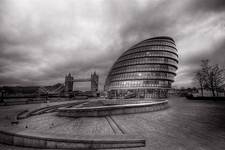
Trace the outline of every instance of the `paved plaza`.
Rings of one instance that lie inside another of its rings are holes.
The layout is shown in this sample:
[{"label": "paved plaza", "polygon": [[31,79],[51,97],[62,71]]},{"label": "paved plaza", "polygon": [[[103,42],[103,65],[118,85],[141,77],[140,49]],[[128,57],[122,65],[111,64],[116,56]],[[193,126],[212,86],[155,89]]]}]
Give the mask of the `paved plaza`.
[{"label": "paved plaza", "polygon": [[[30,117],[19,121],[19,124],[11,125],[10,120],[13,115],[24,109],[32,109],[45,106],[50,104],[35,104],[12,106],[0,106],[0,120],[1,118],[0,126],[9,126],[12,128],[20,128],[24,130],[33,130],[39,132],[57,133],[62,134],[92,135],[103,135],[126,134],[143,136],[146,140],[146,147],[135,149],[148,150],[146,149],[159,150],[196,150],[202,149],[207,150],[220,150],[225,149],[225,128],[224,124],[225,120],[225,102],[201,101],[191,101],[184,98],[170,98],[169,103],[170,107],[168,109],[154,112],[135,114],[100,117],[86,117],[78,118],[60,117],[56,116],[55,112],[51,113],[47,113]],[[0,144],[0,150],[27,150],[31,148],[26,148],[4,145]],[[114,124],[114,127],[111,125]]]}]

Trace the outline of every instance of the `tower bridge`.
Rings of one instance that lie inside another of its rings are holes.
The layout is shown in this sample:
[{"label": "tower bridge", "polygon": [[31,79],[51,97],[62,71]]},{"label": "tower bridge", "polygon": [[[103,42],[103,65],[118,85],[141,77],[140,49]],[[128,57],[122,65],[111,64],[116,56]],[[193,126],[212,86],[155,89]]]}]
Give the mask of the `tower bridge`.
[{"label": "tower bridge", "polygon": [[88,79],[74,79],[73,82],[90,82],[91,80],[91,78],[86,78]]},{"label": "tower bridge", "polygon": [[95,71],[93,74],[92,73],[90,78],[86,78],[74,79],[74,78],[71,74],[70,72],[69,74],[65,76],[65,92],[68,93],[72,92],[73,90],[73,85],[75,81],[75,83],[80,82],[91,82],[91,84],[90,91],[93,92],[97,92],[98,90],[98,83],[99,77],[96,73]]}]

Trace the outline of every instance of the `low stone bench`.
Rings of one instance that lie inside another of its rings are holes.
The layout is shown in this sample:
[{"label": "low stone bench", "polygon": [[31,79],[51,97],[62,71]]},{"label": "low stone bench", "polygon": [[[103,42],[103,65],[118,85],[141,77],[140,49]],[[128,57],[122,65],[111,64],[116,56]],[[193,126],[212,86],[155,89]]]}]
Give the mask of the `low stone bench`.
[{"label": "low stone bench", "polygon": [[59,116],[76,117],[97,117],[102,116],[117,115],[126,114],[139,113],[155,111],[164,109],[168,107],[168,101],[166,100],[162,100],[164,101],[155,102],[132,104],[134,103],[129,104],[113,105],[100,106],[90,107],[69,108],[59,108],[58,111],[57,115]]},{"label": "low stone bench", "polygon": [[125,148],[144,147],[145,145],[145,141],[142,137],[134,135],[79,135],[75,135],[46,133],[36,132],[32,130],[26,130],[12,129],[14,130],[8,129],[0,128],[0,143],[11,145],[26,147],[38,148],[53,149],[102,149],[121,148]]}]

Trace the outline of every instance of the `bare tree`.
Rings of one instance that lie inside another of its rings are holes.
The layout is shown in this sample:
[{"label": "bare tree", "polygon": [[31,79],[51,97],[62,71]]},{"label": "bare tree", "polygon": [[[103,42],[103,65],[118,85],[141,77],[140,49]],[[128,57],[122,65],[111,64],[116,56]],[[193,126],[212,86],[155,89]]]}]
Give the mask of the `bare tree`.
[{"label": "bare tree", "polygon": [[216,92],[216,93],[218,97],[219,90],[220,92],[223,88],[225,84],[225,78],[224,74],[225,72],[223,68],[220,68],[218,64],[216,64],[216,65],[212,67],[212,72],[213,76],[214,80],[213,78],[213,83],[212,85],[214,88]]},{"label": "bare tree", "polygon": [[204,92],[203,94],[204,88],[204,84],[205,82],[203,74],[201,70],[198,70],[195,74],[195,79],[193,80],[197,81],[200,87],[201,92],[201,96],[204,96]]},{"label": "bare tree", "polygon": [[203,88],[210,90],[211,90],[213,96],[218,96],[218,91],[219,91],[224,87],[225,83],[224,69],[220,68],[218,64],[214,65],[210,65],[209,62],[210,61],[206,59],[201,61],[201,68],[196,74],[196,78],[197,78],[202,91],[203,93]]},{"label": "bare tree", "polygon": [[204,93],[203,92],[206,87],[208,86],[206,86],[207,84],[207,80],[209,79],[207,79],[209,75],[209,71],[211,68],[209,65],[209,60],[207,59],[205,60],[201,60],[201,68],[195,72],[195,75],[194,80],[198,82],[198,84],[200,87],[201,92],[201,96],[204,96]]}]

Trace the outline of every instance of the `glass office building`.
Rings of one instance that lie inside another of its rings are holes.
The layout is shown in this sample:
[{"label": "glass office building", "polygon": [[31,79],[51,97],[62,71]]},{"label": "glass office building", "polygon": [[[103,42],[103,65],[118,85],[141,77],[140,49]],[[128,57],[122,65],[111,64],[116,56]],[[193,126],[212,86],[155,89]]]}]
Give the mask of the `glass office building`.
[{"label": "glass office building", "polygon": [[168,91],[171,87],[171,83],[173,82],[176,75],[177,66],[178,62],[178,56],[176,47],[175,42],[172,38],[168,37],[160,36],[162,37],[156,37],[145,40],[133,46],[122,54],[116,61],[113,65],[106,79],[105,88],[107,92],[109,98],[166,98]]}]

